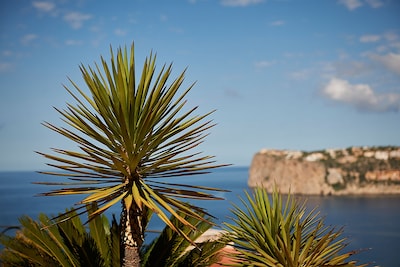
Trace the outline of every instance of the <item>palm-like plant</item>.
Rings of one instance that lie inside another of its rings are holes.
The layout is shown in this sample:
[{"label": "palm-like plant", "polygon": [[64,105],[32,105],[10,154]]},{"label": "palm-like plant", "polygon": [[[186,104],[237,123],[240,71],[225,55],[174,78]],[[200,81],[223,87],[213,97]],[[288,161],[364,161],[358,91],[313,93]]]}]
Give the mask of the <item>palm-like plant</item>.
[{"label": "palm-like plant", "polygon": [[226,239],[234,243],[238,253],[226,255],[236,263],[230,266],[270,266],[293,267],[308,266],[313,267],[330,266],[357,266],[355,261],[348,260],[357,251],[343,252],[347,244],[346,239],[341,237],[343,229],[338,230],[324,225],[324,220],[315,209],[307,213],[304,201],[301,205],[291,195],[287,196],[286,203],[282,202],[282,197],[275,188],[270,199],[266,189],[256,188],[251,196],[247,191],[245,199],[241,199],[243,207],[235,205],[233,211],[233,223],[225,223],[228,232]]},{"label": "palm-like plant", "polygon": [[205,220],[199,214],[205,211],[182,200],[182,198],[207,199],[220,199],[208,192],[219,189],[166,182],[164,178],[205,173],[209,169],[223,166],[215,164],[212,156],[202,156],[199,152],[190,152],[204,141],[207,131],[214,125],[209,121],[203,121],[211,112],[201,116],[193,114],[197,107],[186,110],[184,98],[191,89],[193,84],[181,93],[178,93],[184,80],[185,70],[168,85],[172,65],[162,67],[161,71],[156,75],[155,68],[156,57],[151,54],[144,63],[140,79],[136,80],[134,44],[129,51],[119,48],[116,57],[111,48],[111,59],[110,66],[102,57],[100,66],[96,64],[94,68],[81,66],[80,69],[90,94],[86,94],[77,84],[70,80],[77,93],[65,87],[78,103],[76,105],[68,104],[66,109],[58,110],[68,127],[61,127],[45,122],[45,126],[78,144],[80,150],[53,149],[54,154],[38,152],[52,162],[48,165],[58,168],[58,171],[43,172],[47,174],[68,177],[72,181],[67,183],[43,183],[67,186],[42,194],[48,196],[78,194],[87,194],[74,210],[83,209],[87,204],[96,203],[98,210],[90,214],[90,218],[101,214],[116,203],[122,203],[121,224],[122,229],[121,236],[123,247],[123,266],[140,266],[140,249],[143,243],[149,213],[155,213],[172,229],[190,240],[187,234],[175,226],[169,218],[168,213],[194,230],[195,226],[182,216],[178,212],[200,220]]},{"label": "palm-like plant", "polygon": [[[38,222],[27,216],[20,217],[21,229],[17,231],[14,237],[8,236],[4,234],[0,234],[0,243],[5,246],[0,256],[1,266],[7,267],[38,266],[50,267],[61,266],[65,267],[86,266],[101,267],[120,266],[120,242],[119,237],[120,233],[117,221],[113,218],[112,224],[110,225],[105,215],[97,216],[92,219],[88,224],[89,232],[81,221],[79,216],[75,216],[69,220],[65,220],[64,216],[60,216],[55,220],[56,226],[52,225],[54,223],[46,214],[40,214]],[[96,207],[94,206],[88,209],[89,215],[96,211]],[[71,216],[77,213],[69,211]]]}]

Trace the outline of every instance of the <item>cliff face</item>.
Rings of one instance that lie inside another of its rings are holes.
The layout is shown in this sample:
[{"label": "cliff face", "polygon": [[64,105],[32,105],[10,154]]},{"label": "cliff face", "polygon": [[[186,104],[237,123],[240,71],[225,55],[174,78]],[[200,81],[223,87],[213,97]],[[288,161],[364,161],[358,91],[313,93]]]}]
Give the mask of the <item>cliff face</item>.
[{"label": "cliff face", "polygon": [[345,149],[330,149],[319,151],[310,152],[279,150],[270,150],[264,149],[254,155],[250,168],[249,173],[248,185],[251,187],[262,186],[270,190],[276,185],[282,193],[286,193],[305,194],[335,195],[356,194],[400,194],[400,147],[353,147]]}]

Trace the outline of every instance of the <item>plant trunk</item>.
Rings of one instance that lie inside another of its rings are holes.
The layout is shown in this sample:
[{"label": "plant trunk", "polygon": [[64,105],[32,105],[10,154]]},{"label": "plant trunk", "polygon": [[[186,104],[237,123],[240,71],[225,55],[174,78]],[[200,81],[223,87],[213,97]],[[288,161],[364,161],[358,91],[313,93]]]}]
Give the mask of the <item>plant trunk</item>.
[{"label": "plant trunk", "polygon": [[138,247],[133,247],[126,245],[124,247],[124,255],[122,265],[124,267],[140,267],[140,248]]},{"label": "plant trunk", "polygon": [[140,250],[144,240],[144,230],[142,224],[142,211],[135,207],[131,210],[127,211],[123,203],[121,218],[121,267],[140,267]]}]

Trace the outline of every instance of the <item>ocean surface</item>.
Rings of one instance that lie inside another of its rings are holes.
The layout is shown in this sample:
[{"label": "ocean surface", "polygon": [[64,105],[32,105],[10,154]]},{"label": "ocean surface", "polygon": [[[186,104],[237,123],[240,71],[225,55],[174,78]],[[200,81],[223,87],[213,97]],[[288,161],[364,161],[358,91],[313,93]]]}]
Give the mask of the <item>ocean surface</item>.
[{"label": "ocean surface", "polygon": [[[343,237],[347,237],[349,244],[345,251],[358,250],[362,251],[352,257],[362,263],[369,263],[369,266],[400,267],[400,196],[312,196],[307,198],[307,205],[310,209],[316,207],[325,219],[325,224],[337,227],[344,227]],[[43,175],[33,172],[0,172],[0,231],[4,230],[6,226],[18,225],[18,217],[22,215],[28,215],[34,218],[41,212],[51,215],[55,215],[69,207],[82,198],[82,196],[54,197],[36,197],[38,193],[49,191],[53,187],[31,184],[36,181],[54,181],[61,178]],[[218,219],[214,221],[218,224],[229,220],[232,203],[240,204],[239,197],[244,197],[244,190],[248,190],[247,184],[248,168],[242,167],[232,167],[215,170],[210,174],[178,178],[172,182],[182,182],[197,185],[202,185],[230,190],[231,191],[217,194],[226,199],[222,201],[198,201],[194,204],[204,207]],[[154,217],[149,226],[149,230],[160,230],[164,225]],[[110,218],[112,213],[119,216],[120,206],[118,205],[106,213]]]}]

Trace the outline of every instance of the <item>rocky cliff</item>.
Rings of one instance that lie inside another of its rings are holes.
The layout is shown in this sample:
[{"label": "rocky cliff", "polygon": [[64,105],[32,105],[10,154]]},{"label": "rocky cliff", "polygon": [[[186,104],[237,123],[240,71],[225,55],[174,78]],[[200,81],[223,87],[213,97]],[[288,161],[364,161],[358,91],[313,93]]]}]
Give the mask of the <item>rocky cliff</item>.
[{"label": "rocky cliff", "polygon": [[272,150],[264,149],[255,154],[250,167],[248,183],[250,187],[262,186],[270,190],[276,185],[282,193],[288,193],[289,191],[296,194],[331,195],[362,194],[400,194],[400,147],[386,146],[388,147],[352,147],[345,149],[331,149],[309,152],[302,151]]}]

